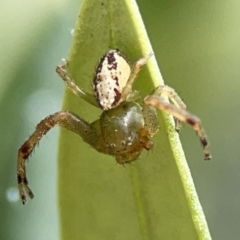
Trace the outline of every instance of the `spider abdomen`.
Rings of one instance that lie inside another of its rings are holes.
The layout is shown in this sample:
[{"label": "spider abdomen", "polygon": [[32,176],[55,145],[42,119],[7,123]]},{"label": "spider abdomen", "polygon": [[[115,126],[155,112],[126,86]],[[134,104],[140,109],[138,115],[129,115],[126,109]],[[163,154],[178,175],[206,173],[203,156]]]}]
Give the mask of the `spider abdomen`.
[{"label": "spider abdomen", "polygon": [[117,106],[122,102],[121,97],[123,89],[126,85],[131,73],[131,68],[128,62],[119,50],[111,50],[103,56],[100,61],[97,68],[93,83],[93,90],[96,100],[103,110],[108,110]]}]

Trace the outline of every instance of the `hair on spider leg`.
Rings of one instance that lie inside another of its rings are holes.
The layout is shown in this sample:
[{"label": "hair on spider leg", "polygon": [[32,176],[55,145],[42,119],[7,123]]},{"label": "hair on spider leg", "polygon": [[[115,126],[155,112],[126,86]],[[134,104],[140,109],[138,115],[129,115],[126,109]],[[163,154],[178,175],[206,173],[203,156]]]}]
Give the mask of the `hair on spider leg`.
[{"label": "hair on spider leg", "polygon": [[133,166],[132,162],[125,162],[127,163],[123,164],[124,168],[127,169],[125,165],[127,164],[131,166]]},{"label": "hair on spider leg", "polygon": [[150,149],[148,152],[147,150],[147,156],[149,153],[149,151],[152,155],[154,152],[154,148]]},{"label": "hair on spider leg", "polygon": [[95,83],[91,82],[87,85],[91,85],[90,86],[92,90],[94,86],[94,84]]},{"label": "hair on spider leg", "polygon": [[119,165],[125,168],[126,169],[127,169],[125,165],[127,163],[120,164],[117,162],[115,162],[116,167],[118,165]]},{"label": "hair on spider leg", "polygon": [[127,169],[125,165],[126,164],[122,164],[122,168],[123,166],[126,170]]},{"label": "hair on spider leg", "polygon": [[153,149],[150,149],[144,152],[147,152],[145,153],[146,155],[147,156],[148,156],[150,151],[153,151]]}]

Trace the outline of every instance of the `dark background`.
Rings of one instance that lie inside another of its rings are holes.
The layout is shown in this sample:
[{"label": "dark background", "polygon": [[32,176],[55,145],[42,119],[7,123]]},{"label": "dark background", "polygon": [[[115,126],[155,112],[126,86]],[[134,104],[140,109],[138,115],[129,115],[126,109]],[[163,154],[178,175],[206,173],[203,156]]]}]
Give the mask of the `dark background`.
[{"label": "dark background", "polygon": [[[157,59],[166,84],[175,88],[187,105],[189,110],[201,117],[211,143],[213,158],[211,162],[204,162],[198,140],[191,128],[185,125],[181,133],[182,142],[189,164],[200,200],[205,213],[212,237],[219,240],[232,239],[238,239],[240,235],[239,225],[240,221],[240,201],[239,126],[240,50],[240,16],[239,12],[240,4],[238,0],[226,1],[217,1],[139,0],[138,4]],[[49,1],[34,2],[27,0],[18,5],[15,1],[1,1],[0,6],[1,21],[0,48],[0,154],[1,158],[0,167],[0,238],[6,240],[26,240],[59,239],[56,193],[56,161],[58,128],[54,129],[41,142],[30,161],[28,168],[31,173],[31,182],[38,190],[38,197],[24,208],[17,199],[16,178],[16,158],[17,150],[26,138],[31,134],[39,120],[52,113],[61,109],[64,86],[55,73],[55,67],[68,53],[71,41],[71,30],[74,26],[79,8],[79,1]],[[38,219],[38,225],[36,225],[32,219]]]}]

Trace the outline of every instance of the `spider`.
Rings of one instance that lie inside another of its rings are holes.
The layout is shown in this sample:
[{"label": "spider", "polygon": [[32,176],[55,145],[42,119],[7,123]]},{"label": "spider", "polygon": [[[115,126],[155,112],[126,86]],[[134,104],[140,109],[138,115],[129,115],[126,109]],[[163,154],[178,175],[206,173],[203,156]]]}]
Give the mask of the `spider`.
[{"label": "spider", "polygon": [[[48,116],[39,123],[33,133],[18,151],[17,174],[19,192],[23,205],[27,200],[25,193],[32,199],[34,195],[29,186],[26,174],[26,161],[43,136],[52,128],[56,125],[58,125],[78,134],[87,143],[100,152],[106,154],[115,156],[116,162],[123,165],[136,160],[140,155],[143,149],[149,150],[153,148],[153,143],[150,138],[158,132],[159,125],[156,112],[156,108],[174,116],[176,124],[176,130],[179,131],[181,126],[181,122],[185,122],[191,125],[198,135],[203,148],[205,160],[210,160],[211,156],[207,139],[199,118],[186,111],[186,106],[175,91],[168,86],[162,85],[158,87],[139,104],[139,93],[133,90],[132,86],[135,79],[142,66],[146,64],[153,54],[151,53],[144,57],[138,60],[135,64],[131,65],[123,54],[118,49],[110,50],[100,59],[93,82],[93,95],[83,91],[75,83],[67,74],[67,61],[56,67],[56,71],[71,91],[85,100],[89,103],[103,110],[99,119],[91,123],[89,123],[75,114],[69,111],[60,111]],[[166,101],[166,95],[171,102]]]}]

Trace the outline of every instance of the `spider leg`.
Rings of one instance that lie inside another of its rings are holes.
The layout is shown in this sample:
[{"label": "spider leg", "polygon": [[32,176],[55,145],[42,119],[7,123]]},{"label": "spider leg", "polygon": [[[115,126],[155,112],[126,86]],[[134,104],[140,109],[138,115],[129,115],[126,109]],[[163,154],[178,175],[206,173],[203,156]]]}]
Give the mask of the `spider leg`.
[{"label": "spider leg", "polygon": [[140,59],[133,65],[131,73],[127,83],[125,87],[123,88],[121,97],[122,101],[125,101],[130,93],[132,92],[132,86],[142,66],[146,64],[149,59],[153,56],[153,53],[149,53],[148,55]]},{"label": "spider leg", "polygon": [[61,64],[56,67],[56,71],[60,77],[64,81],[66,86],[76,95],[82,98],[89,103],[94,106],[99,108],[99,106],[96,101],[93,95],[89,94],[90,93],[85,92],[76,85],[73,79],[70,78],[67,73],[67,62],[65,59],[62,64]]},{"label": "spider leg", "polygon": [[[182,109],[186,109],[186,105],[185,104],[180,97],[175,91],[174,89],[168,86],[164,85],[163,86],[159,86],[154,93],[155,94],[161,96],[159,95],[164,95],[168,97],[169,99],[177,108]],[[175,128],[177,132],[179,132],[181,128],[181,123],[180,119],[176,118],[175,117],[175,121],[176,125]]]},{"label": "spider leg", "polygon": [[144,118],[145,128],[149,133],[151,137],[155,135],[158,132],[159,128],[159,122],[158,117],[156,112],[156,108],[154,106],[143,104],[142,109],[143,116]]},{"label": "spider leg", "polygon": [[[159,89],[161,90],[158,89],[163,87],[158,87],[160,88],[157,88],[153,95],[148,95],[144,100],[145,104],[154,106],[159,109],[167,113],[172,115],[176,118],[183,122],[185,122],[191,125],[196,132],[197,132],[200,139],[200,141],[203,147],[204,153],[204,159],[206,160],[210,160],[211,156],[209,148],[209,144],[205,133],[200,120],[199,118],[185,110],[184,108],[180,108],[177,106],[167,102],[164,98],[164,97],[157,95],[163,90]],[[176,94],[174,99],[175,101],[178,97]]]},{"label": "spider leg", "polygon": [[36,146],[44,135],[52,128],[56,125],[58,125],[76,133],[81,136],[84,141],[95,147],[97,146],[97,142],[99,138],[99,134],[98,134],[96,129],[90,124],[74,114],[70,112],[66,111],[60,111],[48,116],[39,123],[36,128],[34,132],[28,139],[21,147],[18,151],[17,172],[18,186],[21,199],[23,204],[27,203],[26,202],[26,198],[25,191],[30,198],[35,197],[28,185],[28,181],[26,175],[26,161]]}]

